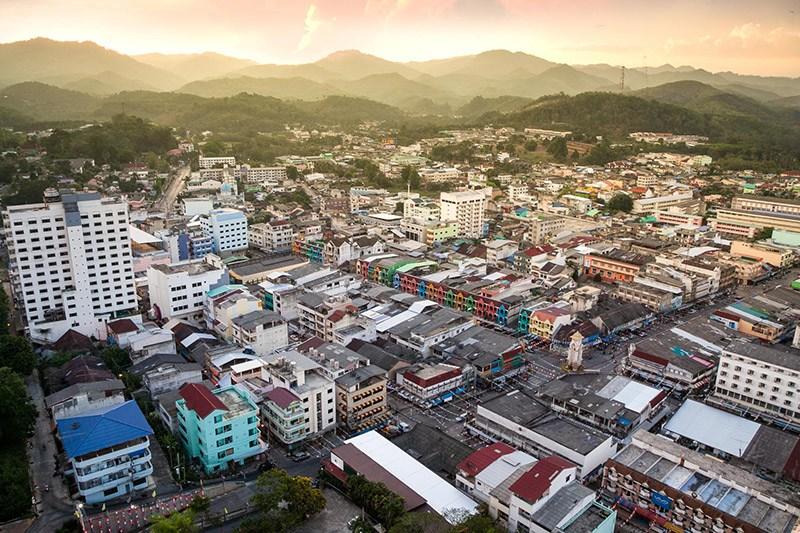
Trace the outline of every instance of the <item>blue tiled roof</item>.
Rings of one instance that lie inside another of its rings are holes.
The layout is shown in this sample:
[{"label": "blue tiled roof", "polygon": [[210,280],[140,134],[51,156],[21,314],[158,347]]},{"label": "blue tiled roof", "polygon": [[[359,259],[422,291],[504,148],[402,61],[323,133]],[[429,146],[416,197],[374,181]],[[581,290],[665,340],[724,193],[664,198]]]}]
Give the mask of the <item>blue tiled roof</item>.
[{"label": "blue tiled roof", "polygon": [[124,403],[88,412],[78,416],[58,420],[57,427],[65,450],[70,459],[145,436],[152,435],[153,431],[135,401],[131,400]]}]

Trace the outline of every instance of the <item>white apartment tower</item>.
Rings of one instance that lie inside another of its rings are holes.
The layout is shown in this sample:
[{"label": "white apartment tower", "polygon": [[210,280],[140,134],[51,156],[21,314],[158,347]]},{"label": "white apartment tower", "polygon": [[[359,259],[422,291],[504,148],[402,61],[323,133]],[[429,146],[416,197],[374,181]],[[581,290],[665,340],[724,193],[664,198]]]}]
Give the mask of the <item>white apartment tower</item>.
[{"label": "white apartment tower", "polygon": [[483,191],[466,191],[462,192],[444,192],[440,193],[441,215],[441,221],[455,221],[458,226],[458,237],[478,238],[482,236],[483,231],[485,204],[485,195]]},{"label": "white apartment tower", "polygon": [[30,337],[36,342],[49,343],[57,340],[70,329],[101,339],[106,338],[106,321],[135,313],[138,307],[130,245],[128,207],[125,201],[103,197],[98,193],[78,193],[48,189],[45,193],[45,203],[10,206],[3,212],[3,223],[10,259],[10,280],[18,307],[24,311]]}]

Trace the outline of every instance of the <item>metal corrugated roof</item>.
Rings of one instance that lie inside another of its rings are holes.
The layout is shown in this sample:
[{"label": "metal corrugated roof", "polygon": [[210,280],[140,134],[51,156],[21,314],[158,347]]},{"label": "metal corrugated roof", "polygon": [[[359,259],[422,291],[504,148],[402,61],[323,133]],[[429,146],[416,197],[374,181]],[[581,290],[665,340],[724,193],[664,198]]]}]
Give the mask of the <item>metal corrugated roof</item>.
[{"label": "metal corrugated roof", "polygon": [[78,416],[61,419],[57,423],[58,432],[67,455],[71,458],[77,457],[146,436],[152,435],[153,431],[135,401],[131,400],[124,403],[96,410],[90,411]]},{"label": "metal corrugated roof", "polygon": [[693,400],[687,400],[665,426],[665,431],[693,440],[715,449],[721,450],[736,457],[740,457],[744,454],[760,427],[758,423],[752,421]]}]

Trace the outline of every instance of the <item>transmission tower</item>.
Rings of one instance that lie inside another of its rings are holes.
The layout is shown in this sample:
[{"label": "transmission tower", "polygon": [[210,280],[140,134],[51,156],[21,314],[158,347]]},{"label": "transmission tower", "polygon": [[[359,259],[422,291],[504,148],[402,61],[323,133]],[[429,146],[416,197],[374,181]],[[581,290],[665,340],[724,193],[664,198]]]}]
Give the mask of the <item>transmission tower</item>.
[{"label": "transmission tower", "polygon": [[621,68],[620,90],[620,94],[624,92],[625,84],[625,67],[624,64]]}]

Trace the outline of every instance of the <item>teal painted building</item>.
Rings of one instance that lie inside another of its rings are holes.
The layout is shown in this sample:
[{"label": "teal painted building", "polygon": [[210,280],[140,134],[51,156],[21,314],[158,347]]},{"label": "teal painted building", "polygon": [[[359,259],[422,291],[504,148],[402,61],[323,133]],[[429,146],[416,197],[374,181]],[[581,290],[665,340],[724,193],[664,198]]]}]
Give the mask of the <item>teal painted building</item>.
[{"label": "teal painted building", "polygon": [[181,397],[176,401],[177,415],[177,430],[179,439],[190,458],[199,460],[207,474],[227,470],[234,464],[243,465],[246,460],[265,452],[268,446],[260,437],[258,408],[247,393],[234,386],[211,390],[203,384],[190,383],[182,386],[179,391]]}]

